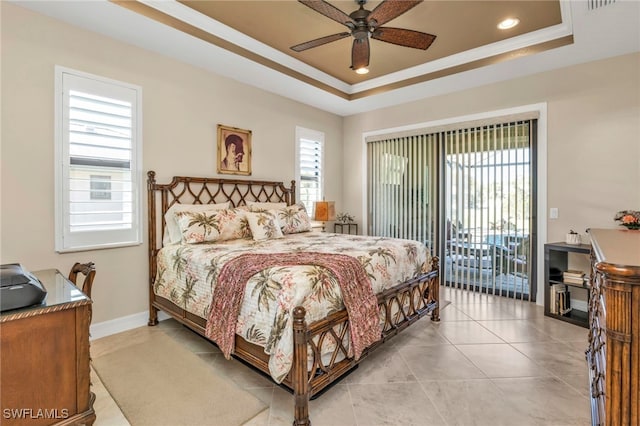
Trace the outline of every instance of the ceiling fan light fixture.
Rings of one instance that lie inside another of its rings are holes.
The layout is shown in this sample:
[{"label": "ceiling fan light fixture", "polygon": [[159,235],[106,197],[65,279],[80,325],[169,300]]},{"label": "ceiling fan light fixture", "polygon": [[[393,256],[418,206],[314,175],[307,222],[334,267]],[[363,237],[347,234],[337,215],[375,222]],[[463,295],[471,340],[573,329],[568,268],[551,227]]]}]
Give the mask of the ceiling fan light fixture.
[{"label": "ceiling fan light fixture", "polygon": [[360,67],[355,70],[356,73],[359,74],[363,75],[369,73],[369,69],[366,67]]},{"label": "ceiling fan light fixture", "polygon": [[506,18],[497,25],[497,29],[503,30],[510,29],[518,25],[520,21],[518,18]]}]

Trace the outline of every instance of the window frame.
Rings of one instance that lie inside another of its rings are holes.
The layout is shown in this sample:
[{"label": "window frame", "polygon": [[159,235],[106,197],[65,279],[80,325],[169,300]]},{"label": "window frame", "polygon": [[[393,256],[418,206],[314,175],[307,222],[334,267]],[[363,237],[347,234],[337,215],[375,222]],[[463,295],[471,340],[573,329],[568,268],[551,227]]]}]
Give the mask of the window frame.
[{"label": "window frame", "polygon": [[[323,200],[325,196],[324,187],[325,159],[325,133],[320,131],[310,129],[299,126],[296,126],[295,137],[295,169],[296,191],[296,200],[302,204],[302,200],[300,194],[302,189],[300,152],[301,154],[301,145],[302,139],[311,140],[319,143],[321,152],[320,165],[319,169],[320,173],[319,185],[320,189],[319,199],[313,201],[319,201]],[[313,207],[307,212],[312,219],[314,216]]]},{"label": "window frame", "polygon": [[[61,253],[131,246],[142,244],[143,223],[142,214],[142,90],[140,86],[56,65],[54,73],[54,141],[55,147],[54,160],[55,182],[55,251]],[[103,89],[110,93],[125,92],[132,103],[131,163],[128,170],[131,175],[132,209],[131,228],[120,230],[97,230],[71,233],[69,201],[70,194],[70,142],[69,133],[65,134],[65,122],[68,118],[69,109],[66,102],[69,90],[75,90],[84,85],[99,88],[94,94],[103,94]],[[65,80],[70,86],[65,94]]]}]

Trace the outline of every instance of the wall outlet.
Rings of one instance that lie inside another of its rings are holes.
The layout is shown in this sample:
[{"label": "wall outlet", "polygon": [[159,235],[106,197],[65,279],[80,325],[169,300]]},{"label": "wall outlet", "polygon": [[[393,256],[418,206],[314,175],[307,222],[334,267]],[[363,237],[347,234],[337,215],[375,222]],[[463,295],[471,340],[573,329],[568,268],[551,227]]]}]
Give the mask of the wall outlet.
[{"label": "wall outlet", "polygon": [[558,209],[559,208],[550,208],[550,212],[549,215],[550,219],[557,219],[559,214]]}]

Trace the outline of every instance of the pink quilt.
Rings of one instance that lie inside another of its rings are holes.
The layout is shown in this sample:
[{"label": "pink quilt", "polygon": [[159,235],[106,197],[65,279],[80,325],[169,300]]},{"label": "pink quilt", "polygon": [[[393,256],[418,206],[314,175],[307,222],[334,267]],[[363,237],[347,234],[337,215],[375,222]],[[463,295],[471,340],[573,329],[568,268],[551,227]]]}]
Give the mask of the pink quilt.
[{"label": "pink quilt", "polygon": [[314,265],[326,268],[336,276],[341,290],[343,301],[349,315],[350,325],[351,348],[356,359],[360,357],[363,350],[381,338],[377,300],[373,292],[371,283],[361,263],[355,258],[347,255],[312,252],[298,252],[300,253],[243,254],[227,262],[220,271],[214,291],[206,329],[206,336],[217,343],[228,360],[234,348],[237,320],[243,300],[247,281],[258,272],[271,267],[299,265]]}]

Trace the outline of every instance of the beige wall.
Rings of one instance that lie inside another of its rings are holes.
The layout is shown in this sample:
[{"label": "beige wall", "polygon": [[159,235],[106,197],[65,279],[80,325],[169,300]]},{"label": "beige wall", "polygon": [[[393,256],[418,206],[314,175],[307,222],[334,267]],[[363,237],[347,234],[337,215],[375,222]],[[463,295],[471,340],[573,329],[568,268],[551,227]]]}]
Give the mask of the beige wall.
[{"label": "beige wall", "polygon": [[[559,219],[543,219],[539,242],[564,241],[566,232],[573,229],[582,234],[583,241],[588,243],[587,228],[609,228],[618,226],[613,220],[614,213],[623,209],[640,209],[640,54],[637,53],[525,77],[348,117],[344,121],[344,158],[364,159],[363,133],[401,127],[541,103],[547,103],[546,168],[546,187],[539,188],[539,194],[548,207],[558,207]],[[344,184],[343,191],[344,209],[364,218],[363,203],[362,162],[351,162],[344,166]],[[542,244],[538,249],[538,277],[542,276]],[[537,303],[542,303],[544,287],[538,286]]]},{"label": "beige wall", "polygon": [[[362,133],[393,128],[546,102],[548,123],[547,142],[547,206],[559,208],[559,219],[547,221],[547,242],[564,240],[565,234],[570,228],[582,233],[589,227],[614,227],[613,217],[616,211],[623,209],[640,209],[640,54],[631,54],[481,87],[453,94],[436,97],[348,117],[344,121],[345,158],[360,158],[364,157]],[[362,218],[362,168],[359,162],[345,163],[343,197],[346,210],[356,212]]]},{"label": "beige wall", "polygon": [[[1,242],[0,263],[20,262],[30,270],[57,268],[66,273],[75,261],[95,261],[98,270],[94,288],[94,324],[147,310],[147,246],[58,254],[54,252],[54,125],[53,120],[54,66],[58,65],[142,86],[143,92],[143,171],[156,170],[158,182],[164,182],[174,175],[214,176],[216,170],[215,139],[217,123],[253,130],[253,179],[294,180],[294,138],[297,125],[325,132],[327,158],[341,158],[342,121],[340,117],[126,44],[66,24],[2,1],[2,40],[1,87],[2,91],[1,170]],[[325,192],[329,199],[341,198],[342,162],[327,161]]]}]

